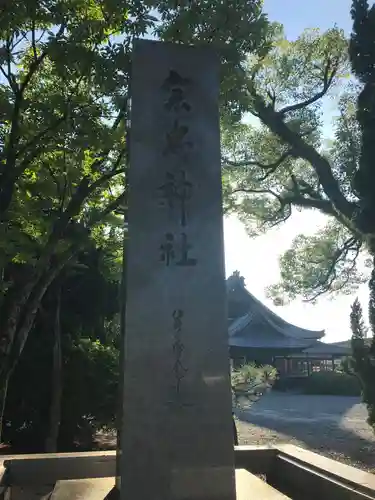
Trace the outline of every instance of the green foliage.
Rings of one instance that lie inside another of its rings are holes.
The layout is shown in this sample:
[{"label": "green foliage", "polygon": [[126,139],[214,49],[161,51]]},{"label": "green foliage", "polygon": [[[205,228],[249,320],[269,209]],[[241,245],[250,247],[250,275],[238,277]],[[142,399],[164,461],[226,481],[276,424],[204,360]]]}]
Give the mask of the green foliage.
[{"label": "green foliage", "polygon": [[119,365],[119,350],[111,345],[105,345],[98,341],[94,341],[89,338],[83,338],[73,344],[69,356],[66,360],[66,368],[64,372],[64,387],[62,411],[62,422],[59,439],[61,449],[68,448],[75,442],[79,443],[82,438],[82,431],[86,430],[85,445],[91,445],[95,432],[103,427],[115,428],[118,395]]},{"label": "green foliage", "polygon": [[[85,449],[91,449],[95,432],[103,426],[114,428],[115,413],[117,406],[119,369],[118,365],[119,351],[114,347],[87,338],[78,340],[69,345],[65,339],[64,354],[62,410],[58,446],[59,451],[71,451],[78,446]],[[45,440],[49,426],[48,414],[50,399],[50,368],[51,350],[46,349],[45,344],[51,336],[49,331],[43,338],[44,345],[35,341],[36,336],[31,336],[32,342],[27,348],[11,381],[5,417],[4,441],[9,442],[14,450],[24,452],[43,452]]]},{"label": "green foliage", "polygon": [[[5,0],[0,21],[0,274],[2,278],[0,293],[0,393],[4,400],[10,375],[27,379],[37,353],[28,342],[28,333],[45,338],[53,331],[49,308],[54,303],[53,290],[57,279],[64,282],[61,321],[66,359],[65,376],[75,375],[64,388],[62,433],[72,439],[77,427],[85,422],[110,423],[113,413],[113,380],[118,342],[118,303],[115,291],[121,271],[123,232],[123,217],[126,213],[128,112],[131,53],[134,39],[156,32],[163,40],[216,44],[222,61],[222,113],[228,123],[237,120],[244,105],[240,90],[244,83],[242,67],[246,55],[250,50],[259,56],[267,51],[272,30],[261,10],[262,0],[227,2],[184,3],[170,0],[141,1],[137,0],[37,0],[9,2]],[[24,428],[43,431],[49,398],[41,400],[32,387],[14,382],[10,387],[11,398],[20,389],[19,403],[23,409],[15,416],[16,404],[11,403],[6,413],[11,416],[11,433]],[[50,348],[38,367],[39,387],[43,378],[49,375]],[[29,346],[30,364],[24,358],[17,369],[17,364],[25,345]],[[69,423],[68,410],[76,408]],[[2,414],[0,408],[0,439]]]},{"label": "green foliage", "polygon": [[351,313],[352,343],[353,354],[351,364],[351,368],[357,376],[361,384],[362,390],[362,398],[368,409],[368,423],[375,429],[375,386],[374,382],[375,378],[375,346],[374,301],[375,289],[374,272],[369,284],[370,290],[369,313],[370,326],[373,338],[366,340],[366,335],[367,331],[364,326],[362,316],[361,308],[358,300],[353,304]]},{"label": "green foliage", "polygon": [[[249,95],[248,111],[254,117],[243,124],[223,131],[223,154],[225,207],[227,212],[235,212],[245,224],[250,234],[258,234],[286,221],[294,211],[309,210],[319,211],[330,218],[326,226],[314,235],[298,235],[289,250],[280,258],[281,282],[268,291],[278,305],[299,296],[311,301],[326,291],[350,293],[368,278],[359,271],[358,262],[371,250],[369,229],[364,230],[359,220],[360,206],[359,194],[354,185],[360,159],[360,146],[363,133],[357,119],[357,96],[361,86],[350,77],[350,63],[347,53],[348,43],[342,31],[334,28],[322,33],[317,30],[306,30],[295,42],[286,41],[281,31],[275,34],[273,48],[263,58],[249,57],[247,71]],[[329,97],[337,100],[339,113],[333,124],[333,138],[327,142],[322,132],[322,113]]]},{"label": "green foliage", "polygon": [[[105,264],[109,280],[115,280],[119,272],[122,256],[123,216],[126,212],[127,130],[131,52],[134,39],[156,32],[165,40],[216,44],[223,62],[222,81],[222,103],[227,121],[234,121],[243,107],[239,92],[226,95],[230,89],[242,87],[242,64],[247,53],[253,51],[259,55],[267,51],[269,34],[272,30],[261,10],[261,0],[239,1],[231,4],[214,1],[191,5],[188,10],[182,3],[169,0],[145,2],[138,0],[53,0],[16,2],[6,2],[0,21],[0,272],[3,279],[0,298],[0,393],[5,393],[6,382],[16,365],[44,295],[65,267],[74,268],[81,253],[95,247],[101,250],[111,248],[110,257]],[[17,273],[22,265],[23,273]]]},{"label": "green foliage", "polygon": [[64,451],[72,450],[77,445],[90,448],[95,430],[103,426],[113,427],[118,395],[117,390],[119,375],[119,278],[111,282],[104,264],[109,255],[94,249],[91,253],[81,254],[77,265],[65,270],[59,281],[59,286],[51,287],[44,297],[35,323],[10,383],[8,400],[6,405],[4,439],[10,442],[13,448],[20,451],[44,451],[44,443],[50,427],[49,410],[52,393],[55,388],[52,384],[52,358],[54,335],[56,293],[61,285],[61,311],[60,316],[63,365],[62,370],[62,408],[59,438],[59,450]]},{"label": "green foliage", "polygon": [[196,45],[209,43],[213,44],[221,59],[221,118],[226,123],[232,123],[241,118],[241,114],[246,108],[246,82],[243,70],[243,65],[248,54],[252,54],[256,57],[261,57],[268,52],[273,37],[278,28],[276,24],[270,25],[267,20],[266,15],[262,13],[262,0],[235,0],[231,2],[178,2],[167,0],[158,2],[158,7],[163,23],[155,30],[161,39]]},{"label": "green foliage", "polygon": [[364,321],[362,307],[357,297],[351,307],[350,319],[350,323],[352,334],[352,338],[360,340],[361,339],[365,339],[367,336],[367,328]]},{"label": "green foliage", "polygon": [[372,255],[372,272],[369,287],[370,294],[369,303],[369,321],[372,332],[371,344],[365,343],[365,337],[360,318],[360,311],[357,304],[353,305],[351,320],[353,334],[352,338],[354,369],[361,381],[363,392],[363,399],[367,406],[369,415],[368,422],[375,429],[375,386],[374,382],[375,372],[375,262],[375,196],[373,187],[375,182],[375,171],[373,161],[375,150],[374,146],[375,120],[375,91],[374,87],[375,77],[375,50],[374,46],[375,38],[375,4],[370,9],[367,0],[353,0],[351,13],[353,21],[353,29],[350,42],[349,54],[353,72],[363,85],[357,101],[357,119],[361,134],[361,145],[358,168],[355,174],[353,184],[359,199],[359,209],[356,215],[358,228],[366,234],[366,241]]},{"label": "green foliage", "polygon": [[289,299],[293,299],[299,296],[303,296],[313,302],[321,293],[328,292],[333,293],[337,291],[348,293],[353,292],[358,285],[366,281],[366,277],[358,268],[358,255],[360,251],[360,245],[350,234],[346,228],[333,219],[315,235],[307,236],[302,234],[295,237],[290,248],[280,258],[281,277],[282,283],[271,286],[268,290],[269,295],[278,303],[284,303]]},{"label": "green foliage", "polygon": [[275,379],[277,375],[277,371],[274,367],[270,365],[258,366],[252,363],[248,363],[250,364],[245,364],[238,368],[232,370],[231,377],[231,382],[233,387],[244,384],[250,388],[258,385],[265,384],[272,384]]},{"label": "green foliage", "polygon": [[259,398],[259,396],[271,389],[277,378],[277,370],[272,366],[268,365],[260,366],[251,363],[249,364],[245,364],[238,368],[231,371],[231,382],[235,403],[248,404]]},{"label": "green foliage", "polygon": [[341,396],[357,396],[361,395],[361,386],[357,377],[343,372],[326,372],[322,371],[313,373],[308,377],[303,385],[301,385],[305,394]]},{"label": "green foliage", "polygon": [[350,323],[352,334],[351,343],[353,356],[350,359],[349,365],[351,370],[361,378],[361,373],[367,363],[368,349],[368,345],[365,340],[367,336],[367,328],[364,322],[362,307],[357,297],[351,307],[350,319]]},{"label": "green foliage", "polygon": [[375,224],[374,220],[375,206],[375,197],[372,187],[375,181],[375,170],[373,164],[375,149],[373,141],[375,130],[375,92],[374,88],[375,76],[375,51],[374,47],[375,37],[374,33],[375,25],[375,4],[370,9],[367,1],[361,0],[353,0],[351,12],[353,23],[353,29],[350,42],[349,53],[353,72],[363,85],[357,101],[357,118],[361,133],[361,146],[358,171],[356,172],[354,186],[360,199],[360,211],[357,217],[360,228],[365,232],[370,234],[370,244],[375,250]]}]

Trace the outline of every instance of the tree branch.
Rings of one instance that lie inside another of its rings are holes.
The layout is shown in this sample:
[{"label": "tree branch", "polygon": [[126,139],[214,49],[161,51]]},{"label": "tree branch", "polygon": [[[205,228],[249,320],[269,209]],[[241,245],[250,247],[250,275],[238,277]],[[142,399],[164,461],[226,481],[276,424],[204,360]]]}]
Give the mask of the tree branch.
[{"label": "tree branch", "polygon": [[233,190],[232,193],[241,193],[252,194],[250,193],[259,194],[269,194],[276,198],[280,203],[281,204],[283,204],[283,200],[280,195],[279,195],[274,191],[270,189],[265,189],[249,188],[241,187]]},{"label": "tree branch", "polygon": [[[263,194],[270,195],[277,199],[280,205],[280,207],[277,212],[274,213],[273,216],[266,218],[262,221],[261,226],[268,224],[268,228],[271,228],[277,225],[281,222],[285,222],[291,215],[290,203],[285,202],[281,195],[277,194],[276,192],[271,189],[242,188],[238,188],[232,191],[234,193],[241,193],[252,194],[250,193],[259,194]],[[275,217],[279,214],[283,214],[281,218]],[[288,211],[283,210],[287,207],[289,207]]]},{"label": "tree branch", "polygon": [[[30,64],[29,70],[24,79],[15,90],[15,98],[10,131],[8,140],[7,140],[4,152],[5,162],[5,166],[0,175],[0,214],[4,214],[9,207],[13,196],[14,186],[19,174],[15,167],[16,157],[16,147],[19,137],[20,119],[24,93],[33,76],[47,55],[47,51],[45,51]],[[65,24],[62,24],[54,39],[58,39],[62,34],[65,28]],[[8,73],[10,74],[10,54],[8,60]]]},{"label": "tree branch", "polygon": [[71,260],[75,257],[78,250],[77,246],[72,246],[62,254],[61,254],[54,264],[44,271],[34,286],[26,302],[20,315],[16,330],[7,361],[7,365],[3,368],[5,372],[8,370],[12,372],[16,365],[25,345],[27,338],[35,317],[37,313],[42,299],[48,288],[66,265]]},{"label": "tree branch", "polygon": [[285,107],[277,112],[281,115],[304,108],[312,104],[322,98],[327,93],[330,88],[337,71],[337,64],[335,64],[330,75],[331,64],[331,60],[329,59],[325,68],[323,79],[323,85],[322,90],[310,98],[298,103]]},{"label": "tree branch", "polygon": [[124,192],[116,198],[110,203],[98,214],[90,221],[88,225],[90,228],[102,221],[107,215],[114,211],[127,199],[126,192]]},{"label": "tree branch", "polygon": [[256,166],[267,171],[263,176],[257,179],[258,181],[262,181],[266,179],[270,175],[275,172],[280,165],[289,157],[292,155],[292,150],[290,149],[282,154],[280,158],[274,162],[269,164],[264,164],[260,162],[253,160],[246,160],[239,162],[232,161],[224,158],[224,162],[233,167],[239,167]]},{"label": "tree branch", "polygon": [[59,197],[61,198],[62,196],[61,186],[59,180],[56,176],[51,166],[48,163],[47,168],[47,169],[54,183],[55,183],[57,192]]},{"label": "tree branch", "polygon": [[259,114],[262,121],[274,134],[291,147],[294,156],[304,159],[312,166],[316,173],[321,186],[328,199],[332,202],[334,209],[345,217],[347,228],[355,213],[356,204],[349,202],[341,191],[338,182],[334,176],[329,162],[311,145],[307,142],[297,133],[291,130],[283,120],[282,114],[273,110],[271,106],[266,105],[262,98],[256,94],[255,90],[250,88],[254,98],[254,107]]},{"label": "tree branch", "polygon": [[99,187],[112,178],[120,173],[124,173],[124,169],[117,169],[119,170],[114,170],[103,175],[98,179],[90,184],[90,178],[86,176],[82,178],[80,183],[76,189],[65,209],[61,214],[59,218],[56,222],[53,228],[46,246],[48,249],[48,253],[50,253],[50,248],[54,246],[61,237],[71,219],[78,215],[85,200]]},{"label": "tree branch", "polygon": [[[21,83],[20,86],[19,92],[23,95],[23,94],[35,73],[47,55],[49,51],[44,51],[38,56],[33,61],[30,65],[29,70],[24,79]],[[63,33],[65,29],[65,23],[63,23],[60,27],[57,33],[56,32],[55,40],[58,40]]]},{"label": "tree branch", "polygon": [[11,80],[9,76],[2,66],[0,64],[0,71],[3,75],[4,77],[8,82],[12,89],[12,84]]},{"label": "tree branch", "polygon": [[[317,298],[330,290],[333,283],[337,278],[337,274],[336,267],[339,261],[345,259],[349,251],[353,250],[355,253],[352,264],[350,268],[347,273],[347,278],[341,285],[337,290],[343,289],[348,282],[350,278],[350,274],[354,269],[358,255],[363,244],[353,237],[350,237],[343,245],[343,246],[337,249],[333,255],[332,261],[327,271],[319,282],[314,288],[321,288],[307,301],[310,302],[316,300]],[[319,262],[315,264],[320,264]]]},{"label": "tree branch", "polygon": [[271,102],[271,106],[275,109],[276,101],[276,94],[274,90],[273,89],[271,90],[267,89],[266,93],[269,98]]},{"label": "tree branch", "polygon": [[328,215],[335,216],[336,214],[331,202],[327,200],[315,198],[308,198],[301,196],[297,196],[294,194],[278,194],[274,191],[270,189],[243,188],[241,187],[233,190],[232,193],[261,194],[269,194],[276,198],[280,204],[280,211],[284,209],[288,205],[292,205],[300,207],[309,208],[314,208],[323,212]]},{"label": "tree branch", "polygon": [[288,200],[285,197],[284,200],[292,205],[300,207],[307,208],[316,209],[328,215],[335,216],[336,214],[331,202],[327,200],[320,199],[306,198],[302,196],[300,197],[293,197]]},{"label": "tree branch", "polygon": [[18,91],[18,85],[14,76],[12,73],[11,68],[12,59],[11,54],[11,41],[9,37],[6,40],[5,50],[6,54],[7,73],[2,68],[2,72],[7,80],[15,95]]},{"label": "tree branch", "polygon": [[325,95],[328,90],[329,87],[325,88],[324,88],[319,92],[312,97],[304,101],[291,105],[285,107],[278,111],[281,115],[283,115],[289,112],[296,111],[300,109],[302,109],[312,104],[320,99]]},{"label": "tree branch", "polygon": [[32,22],[31,35],[31,43],[33,52],[34,60],[36,61],[38,57],[37,55],[37,51],[35,35],[35,21],[33,18]]},{"label": "tree branch", "polygon": [[[66,110],[61,117],[57,119],[44,129],[40,132],[24,145],[16,155],[16,159],[23,154],[27,150],[33,147],[37,144],[40,146],[36,154],[34,152],[22,161],[18,169],[20,174],[24,169],[35,157],[39,152],[43,150],[46,142],[45,138],[48,134],[54,130],[61,124],[66,121],[69,115],[70,106],[73,98],[76,94],[78,90],[83,77],[82,75],[78,80],[68,99],[66,103]],[[81,106],[76,109],[81,110],[85,107]],[[45,139],[43,141],[39,140],[43,138]]]},{"label": "tree branch", "polygon": [[[29,149],[33,147],[37,144],[51,132],[54,130],[62,123],[66,120],[67,116],[65,113],[63,116],[59,118],[51,124],[38,133],[23,146],[16,155],[16,159]],[[17,169],[23,171],[23,169],[26,165],[22,162],[20,165],[21,169]]]}]

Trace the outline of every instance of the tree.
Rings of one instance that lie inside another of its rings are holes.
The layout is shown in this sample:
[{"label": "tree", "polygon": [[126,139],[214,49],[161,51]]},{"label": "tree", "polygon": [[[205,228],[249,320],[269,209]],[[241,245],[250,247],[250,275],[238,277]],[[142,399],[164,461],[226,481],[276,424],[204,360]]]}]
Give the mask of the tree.
[{"label": "tree", "polygon": [[[368,409],[368,423],[375,429],[375,387],[374,383],[375,373],[375,330],[373,321],[373,310],[369,311],[371,325],[372,335],[371,341],[367,342],[366,337],[367,330],[363,321],[362,309],[357,298],[352,306],[352,310],[350,316],[352,332],[352,338],[351,343],[353,352],[350,366],[359,379],[362,387],[362,398]],[[371,295],[374,293],[374,283],[371,279],[370,284]],[[372,307],[370,300],[370,308]]]},{"label": "tree", "polygon": [[366,362],[367,353],[368,349],[365,340],[367,336],[367,328],[364,322],[362,307],[357,297],[351,306],[350,321],[350,325],[352,333],[351,343],[352,351],[352,355],[349,361],[349,370],[355,372],[360,380],[363,387],[363,368]]},{"label": "tree", "polygon": [[362,307],[357,297],[351,306],[350,323],[352,334],[353,339],[363,340],[367,338],[367,332],[368,330],[364,322],[363,315]]},{"label": "tree", "polygon": [[[298,235],[292,246],[281,259],[281,283],[271,288],[269,292],[279,302],[301,295],[311,301],[324,292],[351,292],[368,277],[361,269],[362,264],[373,266],[365,257],[374,254],[373,225],[374,216],[368,217],[372,209],[370,190],[359,187],[361,173],[366,171],[362,142],[363,128],[357,110],[361,108],[364,81],[350,75],[350,61],[348,57],[348,43],[342,31],[336,27],[322,34],[315,30],[307,30],[294,42],[285,41],[280,30],[272,48],[264,58],[250,58],[248,66],[248,109],[258,124],[237,125],[223,134],[224,191],[226,196],[226,209],[237,213],[251,231],[264,231],[287,220],[294,210],[315,210],[327,216],[327,223],[316,236]],[[338,100],[339,115],[333,124],[334,136],[329,142],[324,140],[321,115],[330,96]],[[354,19],[360,9],[359,2],[354,1],[352,13]],[[368,174],[362,185],[372,186]],[[366,11],[370,22],[373,9]]]},{"label": "tree", "polygon": [[129,56],[124,49],[112,47],[106,52],[102,46],[110,35],[121,29],[126,20],[124,3],[119,2],[117,10],[111,8],[105,16],[101,12],[99,3],[73,2],[28,2],[26,6],[19,2],[6,10],[6,15],[1,17],[1,70],[3,77],[0,93],[2,115],[1,141],[3,145],[0,176],[0,228],[2,245],[0,259],[3,282],[0,328],[1,338],[0,390],[5,398],[9,377],[22,351],[44,295],[54,280],[65,266],[100,233],[107,216],[124,198],[116,178],[125,172],[125,109],[122,94],[126,96],[127,78],[117,68],[121,62],[124,67]]},{"label": "tree", "polygon": [[[109,246],[99,251],[94,247],[89,251],[81,252],[75,265],[64,269],[59,278],[48,290],[43,299],[30,335],[9,384],[9,391],[5,414],[4,438],[16,450],[22,452],[36,452],[61,450],[68,451],[74,449],[76,443],[89,446],[96,430],[104,425],[113,426],[117,395],[118,373],[118,362],[120,343],[118,323],[119,315],[119,282],[121,274],[121,263],[117,261],[117,271],[113,272],[115,257],[114,246],[111,241]],[[61,364],[55,360],[56,347],[55,336],[59,332]]]},{"label": "tree", "polygon": [[[227,136],[225,145],[226,189],[229,210],[238,210],[244,220],[257,222],[259,228],[266,229],[287,219],[294,209],[314,209],[328,216],[328,223],[316,236],[297,235],[292,246],[281,258],[281,283],[271,288],[270,293],[281,304],[285,295],[293,298],[300,294],[311,301],[324,292],[347,291],[368,279],[359,272],[358,263],[362,252],[370,256],[368,264],[371,268],[369,313],[373,336],[370,346],[366,344],[361,310],[358,301],[354,303],[351,316],[354,368],[362,383],[363,398],[368,408],[370,425],[375,426],[375,322],[375,170],[374,166],[375,98],[375,5],[370,8],[367,0],[352,0],[353,30],[349,45],[342,32],[335,28],[321,35],[315,31],[306,32],[295,42],[289,43],[282,39],[276,40],[274,48],[263,59],[250,61],[248,71],[249,111],[262,123],[259,128],[239,126]],[[336,94],[339,99],[339,115],[334,126],[334,138],[329,145],[323,143],[319,113],[322,108],[322,98]],[[351,69],[352,75],[345,85],[345,75]]]},{"label": "tree", "polygon": [[10,2],[6,0],[0,21],[0,270],[2,278],[0,308],[0,393],[5,400],[10,375],[14,369],[33,325],[44,295],[65,267],[74,264],[79,253],[94,244],[98,247],[113,233],[122,233],[122,217],[113,213],[126,211],[127,124],[132,40],[154,30],[164,39],[188,42],[194,41],[215,43],[223,59],[222,98],[226,119],[235,119],[240,113],[242,104],[235,96],[225,99],[226,92],[237,82],[242,85],[241,65],[247,52],[252,51],[260,54],[268,48],[269,25],[261,10],[261,0],[238,1],[231,4],[212,2],[187,7],[184,3],[164,0],[151,2],[116,0],[35,0]]}]

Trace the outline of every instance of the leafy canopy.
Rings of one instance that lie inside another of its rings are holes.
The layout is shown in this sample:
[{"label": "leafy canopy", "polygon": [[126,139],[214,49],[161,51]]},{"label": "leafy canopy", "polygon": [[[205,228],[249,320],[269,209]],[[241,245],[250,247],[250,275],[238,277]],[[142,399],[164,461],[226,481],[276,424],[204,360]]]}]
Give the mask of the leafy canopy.
[{"label": "leafy canopy", "polygon": [[132,46],[134,39],[154,33],[164,40],[215,44],[222,59],[222,98],[223,114],[228,123],[239,118],[244,107],[240,94],[230,91],[244,85],[242,69],[246,55],[250,50],[260,55],[267,51],[272,30],[261,10],[262,0],[239,0],[230,3],[210,1],[190,4],[168,0],[37,0],[8,2],[2,2],[0,20],[0,272],[2,276],[0,302],[0,393],[4,392],[9,377],[22,351],[45,293],[64,269],[76,265],[78,256],[93,249],[104,249],[114,264],[108,273],[117,273],[122,254],[123,219],[126,214],[126,190],[129,87]]},{"label": "leafy canopy", "polygon": [[[367,279],[364,267],[367,252],[371,251],[372,228],[365,225],[361,210],[362,195],[358,190],[356,179],[360,163],[362,131],[357,118],[357,97],[361,86],[351,75],[348,54],[348,42],[342,31],[335,27],[323,33],[316,30],[306,30],[295,42],[286,40],[280,28],[275,35],[273,48],[263,57],[250,56],[247,68],[247,91],[249,118],[223,132],[223,154],[225,207],[228,213],[237,213],[251,234],[258,234],[286,221],[295,210],[315,210],[327,216],[327,225],[314,235],[297,235],[290,249],[280,258],[281,282],[268,290],[278,304],[299,295],[311,301],[327,291],[349,293]],[[332,125],[332,136],[328,141],[324,134],[323,113],[333,105],[333,99],[338,105],[337,114]]]}]

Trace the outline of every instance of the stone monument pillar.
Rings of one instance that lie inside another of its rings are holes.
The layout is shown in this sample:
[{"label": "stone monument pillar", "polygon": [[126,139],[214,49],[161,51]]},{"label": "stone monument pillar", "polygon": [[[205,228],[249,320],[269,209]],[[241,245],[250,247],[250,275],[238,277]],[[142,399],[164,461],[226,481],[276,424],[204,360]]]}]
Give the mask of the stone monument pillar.
[{"label": "stone monument pillar", "polygon": [[231,411],[223,243],[218,101],[219,85],[219,61],[211,49],[140,40],[135,43],[133,55],[129,187],[129,239],[127,253],[127,295],[124,350],[123,410],[121,435],[120,476],[121,500],[235,500],[233,433]]}]

